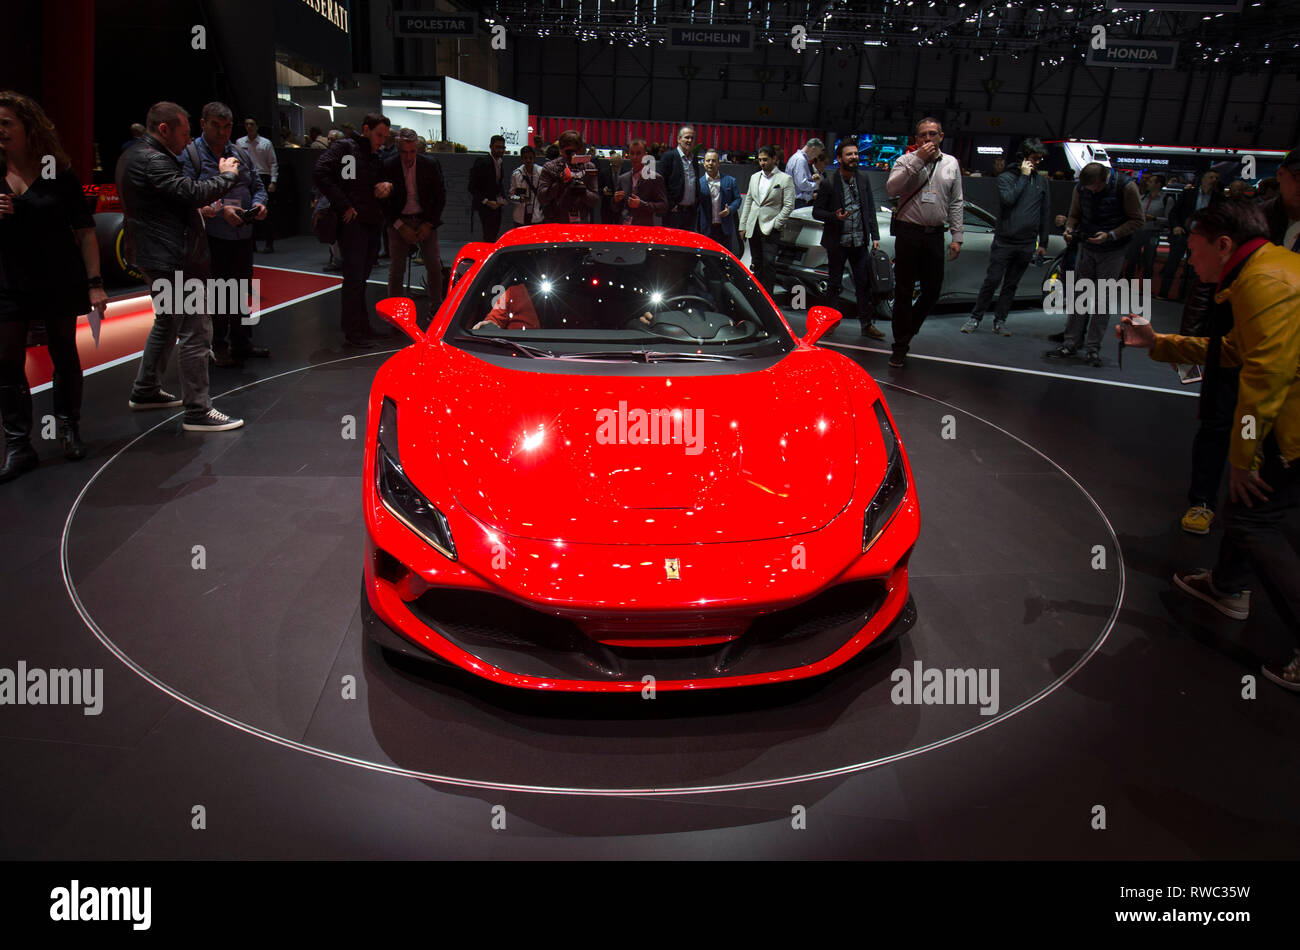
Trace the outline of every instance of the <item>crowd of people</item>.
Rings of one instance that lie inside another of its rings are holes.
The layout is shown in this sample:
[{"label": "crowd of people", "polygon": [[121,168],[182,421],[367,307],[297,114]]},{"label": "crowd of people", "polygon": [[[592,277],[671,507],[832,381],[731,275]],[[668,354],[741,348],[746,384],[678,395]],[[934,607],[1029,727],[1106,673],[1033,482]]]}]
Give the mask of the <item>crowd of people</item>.
[{"label": "crowd of people", "polygon": [[[1052,359],[1077,357],[1096,367],[1108,323],[1126,346],[1150,348],[1153,359],[1204,366],[1185,531],[1204,535],[1220,509],[1226,530],[1216,566],[1175,574],[1177,588],[1237,620],[1249,616],[1251,576],[1260,576],[1279,611],[1300,629],[1300,556],[1287,538],[1300,507],[1300,159],[1300,149],[1283,158],[1275,179],[1223,186],[1214,170],[1172,195],[1160,173],[1136,180],[1101,163],[1080,168],[1068,214],[1059,216],[1078,281],[1156,276],[1157,247],[1168,238],[1158,296],[1169,300],[1181,264],[1182,334],[1163,334],[1105,309],[1105,294],[1071,312]],[[807,206],[822,225],[830,303],[838,301],[846,267],[858,288],[857,315],[863,335],[884,338],[874,326],[873,257],[881,249],[876,197],[852,139],[837,144],[833,172],[824,142],[812,138],[786,159],[772,146],[757,149],[758,168],[744,185],[722,172],[723,154],[696,146],[694,128],[682,126],[675,147],[658,150],[639,138],[601,164],[576,130],[567,131],[541,155],[525,146],[519,167],[505,173],[505,139],[496,135],[469,173],[470,202],[484,241],[496,241],[508,212],[512,226],[598,222],[673,228],[706,235],[735,252],[746,242],[756,278],[772,291],[777,241],[793,210]],[[87,454],[79,431],[82,379],[75,334],[77,316],[106,305],[93,220],[56,128],[37,102],[16,92],[0,92],[0,400],[5,446],[0,482],[35,468],[32,399],[24,368],[29,325],[43,323],[53,371],[53,406],[61,448],[69,460]],[[234,112],[221,101],[204,105],[192,140],[188,113],[174,102],[155,102],[122,151],[114,174],[127,225],[127,258],[143,271],[151,288],[192,279],[251,282],[255,241],[264,228],[279,175],[274,150],[251,117],[233,142]],[[342,269],[341,322],[346,346],[366,351],[389,333],[373,330],[365,307],[365,282],[383,252],[389,256],[388,293],[401,294],[408,257],[415,250],[426,264],[429,307],[436,309],[444,292],[437,235],[449,197],[442,168],[419,135],[376,112],[365,115],[359,129],[309,130],[307,147],[319,150],[312,177]],[[962,168],[943,148],[941,121],[927,116],[915,128],[916,146],[895,160],[884,189],[893,206],[893,368],[906,367],[909,348],[941,293],[946,264],[959,257],[964,239]],[[244,299],[233,309],[158,307],[127,404],[134,410],[184,407],[183,428],[199,432],[226,431],[244,424],[211,406],[208,363],[224,366],[270,354],[254,342]],[[976,332],[991,306],[993,332],[1003,336],[1019,282],[1035,256],[1044,256],[1052,222],[1042,141],[1028,137],[1011,163],[995,168],[998,212],[986,276],[963,332]],[[1268,679],[1300,691],[1299,648],[1293,657],[1264,665]],[[174,354],[179,370],[180,396],[162,389],[163,373]],[[1218,508],[1225,466],[1229,498]]]}]

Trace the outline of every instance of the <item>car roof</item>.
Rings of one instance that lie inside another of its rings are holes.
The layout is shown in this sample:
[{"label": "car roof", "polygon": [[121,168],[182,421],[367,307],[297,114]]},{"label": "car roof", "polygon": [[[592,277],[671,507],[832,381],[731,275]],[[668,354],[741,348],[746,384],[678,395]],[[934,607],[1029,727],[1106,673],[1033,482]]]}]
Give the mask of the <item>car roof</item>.
[{"label": "car roof", "polygon": [[595,224],[565,224],[534,225],[513,228],[499,238],[495,246],[501,248],[517,245],[546,244],[551,243],[570,244],[594,242],[669,245],[690,249],[703,248],[712,251],[726,251],[708,236],[674,228]]}]

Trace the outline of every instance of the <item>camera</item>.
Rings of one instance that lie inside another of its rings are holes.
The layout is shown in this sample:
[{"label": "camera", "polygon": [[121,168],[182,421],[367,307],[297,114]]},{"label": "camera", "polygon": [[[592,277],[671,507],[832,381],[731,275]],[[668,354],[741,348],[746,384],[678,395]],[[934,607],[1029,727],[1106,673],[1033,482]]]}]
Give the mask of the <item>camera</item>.
[{"label": "camera", "polygon": [[568,159],[572,175],[568,188],[574,190],[585,190],[586,186],[585,181],[586,175],[594,171],[595,167],[588,155],[575,152]]}]

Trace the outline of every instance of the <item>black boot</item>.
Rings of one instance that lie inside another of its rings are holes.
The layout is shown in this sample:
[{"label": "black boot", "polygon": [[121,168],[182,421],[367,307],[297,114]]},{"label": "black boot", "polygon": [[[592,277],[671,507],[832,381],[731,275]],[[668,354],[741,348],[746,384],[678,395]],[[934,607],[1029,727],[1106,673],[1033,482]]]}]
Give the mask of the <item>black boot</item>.
[{"label": "black boot", "polygon": [[0,414],[3,418],[3,428],[5,439],[5,458],[0,470],[0,482],[10,481],[37,466],[39,459],[30,442],[32,422],[32,404],[28,387],[24,386],[0,386]]},{"label": "black boot", "polygon": [[69,460],[80,460],[86,456],[87,450],[79,435],[79,421],[66,416],[56,416],[59,438],[65,457]]}]

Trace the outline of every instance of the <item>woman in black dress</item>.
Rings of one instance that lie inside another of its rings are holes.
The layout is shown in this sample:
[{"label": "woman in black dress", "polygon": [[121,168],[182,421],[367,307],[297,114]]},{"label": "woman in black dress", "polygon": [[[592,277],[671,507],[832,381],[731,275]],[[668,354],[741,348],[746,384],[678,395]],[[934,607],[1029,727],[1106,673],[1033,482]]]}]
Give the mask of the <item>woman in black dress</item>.
[{"label": "woman in black dress", "polygon": [[6,449],[0,481],[12,480],[35,466],[39,460],[31,442],[33,418],[32,402],[25,374],[26,340],[29,321],[44,320],[53,370],[53,402],[60,441],[67,459],[81,459],[86,453],[78,431],[83,377],[76,345],[76,318],[107,302],[102,283],[94,224],[79,181],[48,117],[34,100],[13,91],[0,91],[0,360],[0,405]]}]

